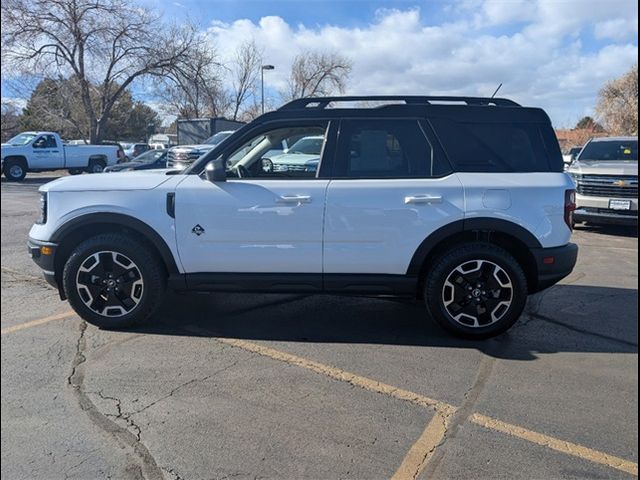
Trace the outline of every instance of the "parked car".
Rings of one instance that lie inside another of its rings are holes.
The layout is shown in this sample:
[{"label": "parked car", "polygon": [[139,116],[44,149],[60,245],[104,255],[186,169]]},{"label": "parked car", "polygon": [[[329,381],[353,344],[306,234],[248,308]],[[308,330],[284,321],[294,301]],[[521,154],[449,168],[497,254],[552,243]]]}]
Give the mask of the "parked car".
[{"label": "parked car", "polygon": [[565,165],[569,165],[575,160],[582,149],[584,147],[580,146],[576,146],[569,149],[566,153],[567,154],[563,154],[563,160],[565,164]]},{"label": "parked car", "polygon": [[167,150],[150,150],[138,156],[134,159],[130,161],[118,164],[105,168],[105,172],[114,172],[139,170],[160,169],[166,168],[166,162]]},{"label": "parked car", "polygon": [[124,147],[124,152],[128,160],[130,160],[147,151],[150,150],[149,144],[143,143],[134,143],[132,144],[128,144],[128,146]]},{"label": "parked car", "polygon": [[[29,252],[46,277],[84,320],[105,328],[120,328],[149,319],[164,299],[164,289],[206,291],[326,293],[393,296],[425,300],[425,314],[456,335],[478,339],[496,335],[510,328],[522,314],[528,294],[544,290],[569,274],[577,261],[577,246],[570,242],[575,193],[573,181],[564,171],[561,152],[549,118],[542,109],[522,107],[507,99],[464,97],[373,97],[302,98],[261,116],[194,162],[188,170],[115,173],[96,178],[64,178],[42,186],[41,219],[29,230]],[[295,172],[264,169],[264,153],[294,136],[324,138],[318,167]],[[359,100],[380,105],[370,108],[348,107]]]},{"label": "parked car", "polygon": [[310,136],[304,137],[294,143],[291,147],[286,149],[284,153],[267,158],[263,157],[263,169],[271,169],[277,172],[288,172],[311,171],[315,172],[319,163],[321,153],[324,142],[324,135]]},{"label": "parked car", "polygon": [[601,137],[592,139],[584,146],[576,160],[567,170],[576,183],[576,198],[577,208],[573,216],[575,222],[579,223],[637,225],[638,219],[638,137]]},{"label": "parked car", "polygon": [[203,144],[193,145],[181,145],[170,148],[168,154],[167,166],[170,168],[179,169],[184,169],[200,157],[214,148],[224,140],[233,134],[233,130],[219,132],[206,139]]},{"label": "parked car", "polygon": [[9,181],[22,181],[28,172],[67,169],[70,173],[75,174],[83,172],[96,173],[102,172],[104,168],[117,162],[118,158],[118,147],[113,145],[65,145],[57,133],[41,131],[42,132],[23,132],[9,140],[6,144],[2,144],[1,151],[2,172]]}]

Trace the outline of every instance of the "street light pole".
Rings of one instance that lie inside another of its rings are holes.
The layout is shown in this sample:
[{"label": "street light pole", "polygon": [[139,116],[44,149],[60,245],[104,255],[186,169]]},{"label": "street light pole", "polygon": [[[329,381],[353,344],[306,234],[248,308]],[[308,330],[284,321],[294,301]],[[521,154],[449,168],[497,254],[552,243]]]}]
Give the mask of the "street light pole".
[{"label": "street light pole", "polygon": [[265,102],[264,101],[264,71],[267,70],[273,70],[276,68],[272,65],[262,65],[261,70],[261,111],[264,115],[265,108],[264,107]]}]

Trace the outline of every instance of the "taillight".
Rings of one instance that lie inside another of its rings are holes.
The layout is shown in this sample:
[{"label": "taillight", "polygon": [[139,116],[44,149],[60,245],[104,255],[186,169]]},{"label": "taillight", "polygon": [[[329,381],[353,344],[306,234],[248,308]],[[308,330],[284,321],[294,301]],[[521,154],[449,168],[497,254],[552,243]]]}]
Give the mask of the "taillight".
[{"label": "taillight", "polygon": [[564,218],[565,222],[570,229],[573,230],[573,212],[577,209],[576,200],[576,193],[575,189],[565,190],[564,211]]}]

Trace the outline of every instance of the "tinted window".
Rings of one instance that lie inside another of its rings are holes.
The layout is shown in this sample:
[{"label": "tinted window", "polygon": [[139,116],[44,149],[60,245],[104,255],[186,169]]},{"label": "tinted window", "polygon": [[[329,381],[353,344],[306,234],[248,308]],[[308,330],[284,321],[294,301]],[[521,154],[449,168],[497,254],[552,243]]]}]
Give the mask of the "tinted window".
[{"label": "tinted window", "polygon": [[638,160],[638,144],[637,140],[631,141],[620,141],[608,140],[606,141],[593,141],[588,143],[580,155],[578,160],[596,160],[600,161],[619,160]]},{"label": "tinted window", "polygon": [[431,120],[437,134],[443,145],[448,156],[456,170],[470,172],[533,172],[562,171],[562,159],[557,140],[551,135],[544,135],[537,124],[465,123],[460,123],[444,118],[435,118]]},{"label": "tinted window", "polygon": [[333,176],[347,178],[401,178],[426,177],[430,175],[432,156],[432,149],[417,121],[413,120],[346,120],[341,122],[337,160]]}]

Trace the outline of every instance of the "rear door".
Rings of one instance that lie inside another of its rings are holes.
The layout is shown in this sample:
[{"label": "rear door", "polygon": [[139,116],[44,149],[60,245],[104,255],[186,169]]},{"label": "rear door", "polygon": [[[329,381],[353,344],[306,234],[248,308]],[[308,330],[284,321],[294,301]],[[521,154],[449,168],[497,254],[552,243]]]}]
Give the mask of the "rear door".
[{"label": "rear door", "polygon": [[350,119],[341,121],[332,178],[327,193],[324,233],[324,260],[325,285],[329,288],[345,274],[383,274],[406,275],[412,257],[423,240],[433,232],[446,224],[463,218],[463,188],[456,176],[452,174],[441,149],[434,140],[428,125],[417,119],[406,118],[402,119],[390,118],[386,119]]}]

